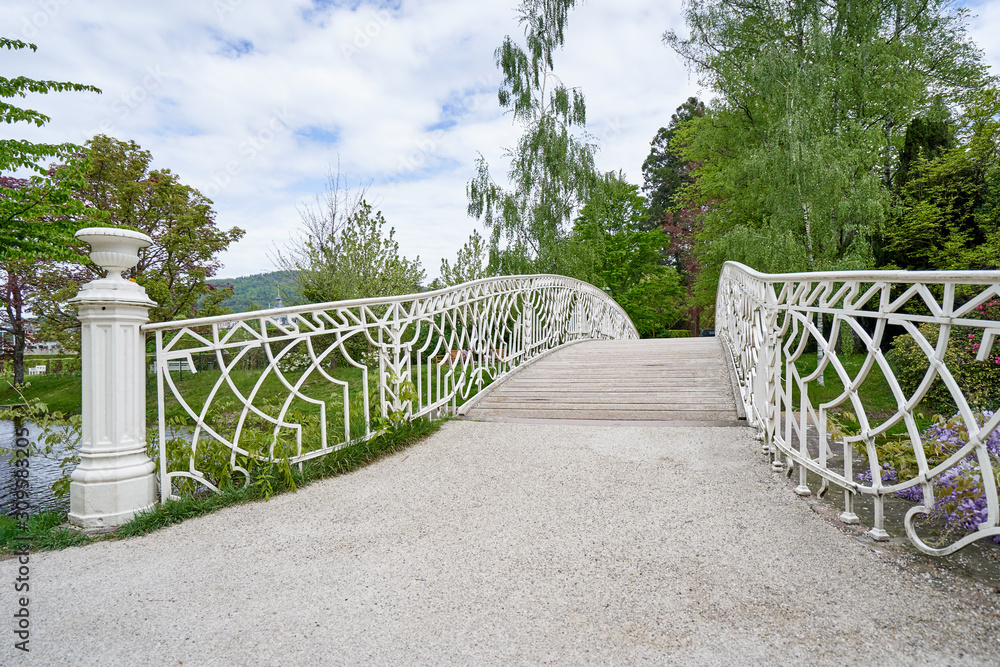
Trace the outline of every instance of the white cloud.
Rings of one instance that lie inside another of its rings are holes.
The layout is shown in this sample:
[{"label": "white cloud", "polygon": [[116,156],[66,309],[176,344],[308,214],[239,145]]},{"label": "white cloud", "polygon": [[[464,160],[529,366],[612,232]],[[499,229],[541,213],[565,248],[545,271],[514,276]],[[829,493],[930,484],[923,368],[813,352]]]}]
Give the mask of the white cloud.
[{"label": "white cloud", "polygon": [[996,37],[1000,31],[1000,4],[993,0],[980,0],[960,3],[969,9],[971,17],[969,24],[969,35],[976,44],[984,50],[985,62],[990,66],[992,75],[1000,77],[1000,43]]},{"label": "white cloud", "polygon": [[[103,89],[103,94],[65,93],[28,97],[25,104],[53,116],[46,127],[9,126],[7,135],[37,141],[83,141],[99,131],[135,141],[154,155],[154,167],[167,167],[214,199],[219,226],[246,228],[247,236],[223,257],[225,277],[271,270],[268,249],[284,243],[300,224],[297,208],[323,188],[327,166],[338,162],[351,182],[369,183],[406,256],[419,255],[432,278],[443,257],[451,258],[477,224],[466,215],[465,187],[479,151],[488,159],[496,178],[506,175],[501,148],[515,144],[520,131],[497,106],[495,90],[499,80],[492,54],[505,35],[519,36],[514,0],[502,3],[461,0],[403,0],[396,9],[383,3],[313,2],[306,0],[177,0],[170,3],[82,0],[7,0],[0,8],[0,24],[11,27],[7,35],[37,43],[38,53],[4,53],[5,70],[25,76],[90,83]],[[623,169],[633,182],[641,181],[641,166],[654,133],[698,86],[660,38],[668,28],[684,32],[679,4],[651,0],[588,0],[570,15],[566,47],[556,55],[556,70],[568,85],[581,87],[587,99],[589,130],[598,140],[601,169]],[[978,15],[969,29],[997,71],[1000,62],[992,38],[1000,27],[1000,6],[987,1],[971,8]]]}]

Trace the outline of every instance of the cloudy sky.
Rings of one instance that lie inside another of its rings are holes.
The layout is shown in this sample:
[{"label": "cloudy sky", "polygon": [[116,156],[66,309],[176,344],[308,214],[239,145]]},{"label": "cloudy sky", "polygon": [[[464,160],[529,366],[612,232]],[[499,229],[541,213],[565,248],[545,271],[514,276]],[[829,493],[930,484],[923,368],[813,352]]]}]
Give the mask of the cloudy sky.
[{"label": "cloudy sky", "polygon": [[[515,0],[387,0],[173,0],[169,3],[116,0],[4,0],[0,9],[2,35],[38,44],[38,52],[2,52],[4,75],[89,83],[104,93],[61,93],[27,98],[24,105],[53,117],[43,129],[20,125],[5,127],[8,136],[41,142],[84,141],[99,133],[136,142],[154,155],[154,167],[170,169],[214,201],[219,227],[241,226],[248,234],[222,257],[224,278],[274,270],[269,256],[300,228],[299,210],[324,189],[326,171],[338,166],[351,185],[368,185],[369,199],[394,227],[404,256],[419,256],[430,278],[436,277],[442,256],[451,259],[478,223],[467,216],[465,190],[479,152],[487,158],[498,180],[507,172],[501,149],[515,144],[520,131],[497,105],[499,77],[492,54],[505,35],[520,37]],[[581,87],[587,99],[589,132],[597,138],[599,169],[621,169],[636,184],[652,138],[678,105],[701,89],[660,38],[668,28],[684,32],[679,0],[588,0],[570,16],[566,47],[557,56],[556,71],[567,85]],[[969,0],[971,33],[996,73],[1000,70],[1000,1]]]}]

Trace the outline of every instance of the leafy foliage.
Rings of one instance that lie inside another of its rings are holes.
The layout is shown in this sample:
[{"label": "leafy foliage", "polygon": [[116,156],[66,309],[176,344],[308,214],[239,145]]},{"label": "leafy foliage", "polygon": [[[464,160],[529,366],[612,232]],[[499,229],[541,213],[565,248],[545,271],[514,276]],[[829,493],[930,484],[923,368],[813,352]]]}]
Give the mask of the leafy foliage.
[{"label": "leafy foliage", "polygon": [[141,251],[139,263],[123,275],[136,280],[158,304],[150,313],[151,321],[165,321],[198,315],[207,316],[222,313],[220,302],[231,293],[227,290],[217,290],[206,281],[222,267],[216,256],[245,235],[242,229],[219,230],[215,223],[211,202],[195,189],[182,183],[169,169],[150,169],[152,155],[132,141],[124,142],[99,134],[85,144],[92,162],[83,199],[89,207],[107,213],[108,224],[131,228],[150,235],[153,245]]},{"label": "leafy foliage", "polygon": [[574,224],[574,242],[577,254],[588,257],[593,267],[593,275],[587,277],[617,301],[629,315],[643,337],[657,337],[672,328],[679,318],[678,299],[681,295],[680,280],[676,270],[662,265],[659,260],[669,240],[661,230],[646,228],[645,203],[636,186],[626,182],[622,174],[611,173],[601,177]]},{"label": "leafy foliage", "polygon": [[895,182],[898,187],[908,181],[911,164],[919,158],[930,159],[936,157],[944,150],[954,148],[957,144],[953,125],[950,119],[948,110],[937,102],[928,114],[914,118],[907,127],[899,160],[899,166],[895,174]]},{"label": "leafy foliage", "polygon": [[947,0],[918,0],[812,3],[736,2],[732,0],[693,0],[685,5],[685,16],[692,33],[685,39],[670,31],[664,38],[719,96],[711,109],[679,130],[683,157],[696,164],[696,181],[687,188],[686,204],[705,207],[701,257],[705,270],[700,280],[713,294],[722,262],[733,258],[765,271],[868,268],[874,261],[872,243],[884,224],[904,133],[910,121],[938,104],[967,106],[978,91],[993,85],[979,53],[965,35],[965,10],[952,10]]},{"label": "leafy foliage", "polygon": [[884,234],[884,267],[914,270],[944,270],[995,269],[1000,267],[1000,120],[1000,92],[992,90],[984,92],[983,100],[969,112],[962,130],[969,140],[955,147],[952,128],[943,120],[916,119],[906,134],[914,146],[898,179],[900,185],[897,205]]},{"label": "leafy foliage", "polygon": [[485,240],[475,229],[468,240],[458,252],[454,267],[446,259],[442,259],[440,267],[440,277],[432,283],[431,288],[438,289],[484,278],[491,275],[487,265],[488,255],[489,250]]},{"label": "leafy foliage", "polygon": [[678,271],[685,293],[681,310],[685,317],[688,329],[695,335],[700,331],[703,310],[714,303],[715,294],[703,294],[695,290],[702,266],[697,254],[697,239],[702,230],[702,206],[692,204],[689,197],[679,197],[684,188],[694,184],[695,178],[692,174],[698,165],[685,159],[678,131],[685,125],[705,114],[704,104],[692,96],[675,111],[668,126],[660,129],[651,144],[651,150],[643,165],[644,184],[648,205],[649,224],[657,226],[667,234],[669,241],[664,253],[664,263]]},{"label": "leafy foliage", "polygon": [[[974,328],[957,326],[952,329],[944,360],[970,405],[974,410],[995,410],[1000,404],[1000,352],[988,354],[985,361],[977,361],[982,330]],[[905,395],[913,395],[929,368],[929,360],[911,335],[899,335],[894,339],[889,357],[896,367],[896,376]],[[923,401],[936,412],[951,414],[956,408],[955,401],[942,381],[936,378]],[[995,299],[977,308],[978,318],[1000,320],[1000,302]],[[918,329],[932,346],[936,345],[939,328],[933,324],[922,324]]]},{"label": "leafy foliage", "polygon": [[674,208],[674,196],[683,186],[693,181],[690,173],[692,166],[682,155],[674,141],[675,133],[680,126],[694,118],[704,116],[705,112],[704,104],[695,97],[689,97],[687,101],[676,109],[667,127],[661,127],[652,140],[650,152],[642,166],[644,178],[643,190],[648,202],[648,218],[650,227],[666,220],[670,211]]},{"label": "leafy foliage", "polygon": [[[83,204],[73,197],[73,192],[82,185],[87,163],[80,154],[80,148],[72,143],[54,144],[33,143],[25,140],[0,139],[0,263],[9,259],[57,258],[68,256],[67,246],[78,224],[78,217],[83,214]],[[23,98],[30,94],[46,94],[52,92],[101,92],[98,88],[88,85],[47,80],[36,80],[21,76],[10,78],[0,76],[0,121],[9,124],[24,122],[40,127],[52,119],[38,111],[19,107],[7,101],[12,98]],[[0,48],[12,51],[25,49],[36,50],[37,46],[19,40],[0,37]],[[14,178],[4,174],[25,169],[35,172],[30,178]],[[49,169],[50,160],[64,163],[60,169]]]},{"label": "leafy foliage", "polygon": [[322,196],[317,196],[315,206],[300,210],[302,221],[301,233],[275,254],[274,261],[282,270],[295,275],[295,299],[307,303],[320,303],[349,299],[396,295],[416,292],[425,275],[418,257],[413,260],[400,256],[394,228],[385,229],[387,223],[380,211],[375,211],[365,199],[365,188],[352,189],[345,186],[340,171],[327,173],[327,186]]},{"label": "leafy foliage", "polygon": [[[937,541],[942,544],[976,531],[980,525],[988,520],[988,509],[984,482],[976,454],[974,452],[932,480],[935,501],[925,523],[941,529]],[[921,433],[922,447],[929,469],[938,466],[969,442],[968,426],[958,414],[948,418],[938,416],[937,422]],[[892,484],[913,479],[919,470],[911,443],[904,437],[876,446],[879,462],[879,475],[883,483]],[[986,437],[985,443],[994,478],[993,484],[1000,487],[1000,431],[995,430]],[[923,491],[919,485],[896,492],[896,496],[914,503],[924,503]],[[982,427],[993,415],[991,410],[974,415],[978,426]],[[872,483],[872,474],[869,463],[869,470],[857,476],[859,481]],[[856,447],[862,461],[868,462],[867,448]],[[994,536],[993,540],[1000,543],[1000,536]]]},{"label": "leafy foliage", "polygon": [[[131,141],[126,142],[100,135],[85,143],[91,164],[85,188],[77,195],[90,211],[100,215],[104,225],[125,227],[143,232],[152,238],[153,245],[140,251],[138,264],[122,274],[143,286],[157,305],[150,310],[150,321],[165,321],[201,315],[208,316],[225,312],[221,303],[232,292],[228,289],[218,289],[206,281],[222,267],[216,256],[244,235],[243,229],[220,230],[215,223],[210,201],[195,189],[183,184],[167,169],[150,169],[152,155]],[[50,340],[59,340],[67,349],[78,346],[78,326],[73,311],[65,306],[66,300],[74,296],[83,282],[103,276],[103,271],[88,259],[86,245],[75,243],[77,265],[67,263],[53,264],[49,267],[54,280],[62,280],[59,290],[35,290],[32,310],[39,315],[41,334]]]},{"label": "leafy foliage", "polygon": [[[16,423],[23,419],[32,422],[38,434],[34,442],[21,449],[25,456],[46,458],[58,461],[61,474],[52,484],[53,495],[57,498],[63,498],[69,494],[70,476],[80,459],[78,454],[82,438],[82,424],[80,415],[69,415],[58,412],[50,412],[46,404],[35,398],[30,398],[24,393],[31,385],[12,385],[20,401],[20,407],[0,411],[0,420],[12,420]],[[14,451],[0,447],[0,456],[10,457]],[[14,465],[14,458],[9,458],[8,465]]]},{"label": "leafy foliage", "polygon": [[381,212],[373,210],[370,204],[362,200],[357,209],[333,238],[308,237],[305,243],[305,254],[309,263],[298,267],[298,290],[305,302],[314,303],[412,293],[416,291],[425,275],[418,258],[410,260],[400,256],[398,244],[394,239],[394,228],[384,229],[387,224]]},{"label": "leafy foliage", "polygon": [[38,332],[29,321],[29,314],[42,312],[45,305],[72,291],[67,285],[86,280],[88,274],[78,266],[49,260],[9,257],[0,261],[0,334],[0,359],[12,361],[14,385],[21,385],[24,381],[24,360],[28,343],[37,337]]},{"label": "leafy foliage", "polygon": [[585,101],[580,89],[567,88],[554,73],[553,52],[563,44],[568,11],[576,4],[574,0],[524,0],[518,9],[525,36],[525,46],[517,45],[508,35],[495,53],[496,63],[504,75],[498,94],[500,103],[525,130],[516,147],[504,153],[511,161],[508,176],[512,188],[506,190],[494,181],[484,157],[480,156],[476,164],[477,175],[467,186],[469,214],[482,221],[490,232],[490,269],[496,274],[511,274],[541,272],[574,275],[577,268],[567,243],[568,226],[573,214],[584,200],[596,177],[593,155],[596,148],[573,134],[572,128],[584,126],[586,121]]}]

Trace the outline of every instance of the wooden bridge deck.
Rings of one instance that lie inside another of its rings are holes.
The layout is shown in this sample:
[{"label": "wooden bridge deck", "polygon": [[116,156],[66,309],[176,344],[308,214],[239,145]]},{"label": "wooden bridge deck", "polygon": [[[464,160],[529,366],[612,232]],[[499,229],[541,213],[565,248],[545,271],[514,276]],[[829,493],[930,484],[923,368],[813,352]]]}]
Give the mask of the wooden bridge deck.
[{"label": "wooden bridge deck", "polygon": [[736,403],[719,342],[716,338],[690,338],[629,341],[588,341],[565,347],[525,367],[478,401],[466,413],[466,418],[483,421],[566,420],[648,422],[718,422],[732,425],[737,419]]}]

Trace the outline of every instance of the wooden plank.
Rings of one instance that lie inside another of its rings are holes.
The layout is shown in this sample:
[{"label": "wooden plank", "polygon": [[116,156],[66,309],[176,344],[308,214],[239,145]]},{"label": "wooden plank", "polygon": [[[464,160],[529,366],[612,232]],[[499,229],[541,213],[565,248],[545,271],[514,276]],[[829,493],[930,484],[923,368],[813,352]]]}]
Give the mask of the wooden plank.
[{"label": "wooden plank", "polygon": [[714,340],[671,339],[652,341],[606,342],[600,341],[581,343],[555,353],[515,374],[500,387],[481,399],[468,415],[472,419],[538,419],[656,421],[714,421],[733,422],[737,417],[728,375],[718,342]]},{"label": "wooden plank", "polygon": [[476,408],[468,417],[472,419],[513,418],[542,419],[599,420],[669,421],[674,420],[697,421],[730,421],[735,419],[735,410],[719,410],[681,411],[667,410],[657,411],[601,410],[575,411],[538,409],[512,410],[497,410]]}]

